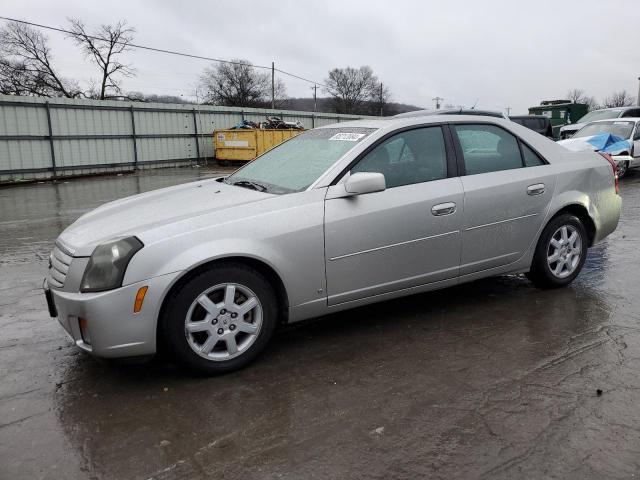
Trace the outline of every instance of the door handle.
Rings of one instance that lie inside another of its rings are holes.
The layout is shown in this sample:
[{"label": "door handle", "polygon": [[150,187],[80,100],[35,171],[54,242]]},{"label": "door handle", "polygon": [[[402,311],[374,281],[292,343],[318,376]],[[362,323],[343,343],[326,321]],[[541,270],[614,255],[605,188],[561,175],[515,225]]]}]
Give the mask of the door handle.
[{"label": "door handle", "polygon": [[538,183],[540,184],[535,184],[528,186],[527,190],[527,194],[531,196],[543,194],[545,191],[545,185],[542,183]]},{"label": "door handle", "polygon": [[456,204],[452,202],[448,202],[440,204],[434,205],[431,210],[434,216],[440,216],[449,215],[455,213],[456,209]]}]

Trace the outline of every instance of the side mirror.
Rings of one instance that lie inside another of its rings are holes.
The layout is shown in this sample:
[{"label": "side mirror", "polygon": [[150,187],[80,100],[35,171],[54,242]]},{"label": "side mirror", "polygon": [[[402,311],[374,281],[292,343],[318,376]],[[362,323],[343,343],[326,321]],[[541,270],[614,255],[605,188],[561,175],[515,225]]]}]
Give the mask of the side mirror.
[{"label": "side mirror", "polygon": [[355,195],[359,195],[383,191],[386,189],[386,184],[384,175],[380,173],[368,172],[356,172],[358,173],[351,174],[345,183],[345,190],[348,194]]}]

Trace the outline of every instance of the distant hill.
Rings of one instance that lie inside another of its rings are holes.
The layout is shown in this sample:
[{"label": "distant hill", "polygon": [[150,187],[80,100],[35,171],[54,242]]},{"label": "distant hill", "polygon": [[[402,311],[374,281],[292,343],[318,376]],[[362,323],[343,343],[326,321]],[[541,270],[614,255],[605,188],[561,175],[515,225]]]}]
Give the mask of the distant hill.
[{"label": "distant hill", "polygon": [[[300,111],[313,111],[314,105],[314,98],[289,98],[278,102],[278,108]],[[424,108],[413,105],[392,102],[384,106],[383,115],[388,116],[411,111],[420,110]],[[324,113],[336,113],[333,103],[332,98],[318,98],[316,111]],[[353,114],[368,115],[379,115],[379,105],[375,102],[364,102],[362,108]]]},{"label": "distant hill", "polygon": [[[177,104],[193,104],[193,103],[178,96],[166,95],[145,94],[141,92],[129,92],[127,96],[120,99],[148,102],[172,103]],[[276,109],[312,112],[314,107],[314,101],[312,97],[307,98],[289,98],[282,100],[276,101]],[[384,116],[389,116],[416,110],[421,110],[425,108],[412,105],[392,102],[385,105],[383,112]],[[317,98],[317,107],[316,111],[322,113],[337,113],[332,98]],[[376,116],[380,113],[378,103],[366,101],[359,110],[352,113],[356,115],[372,115]],[[259,102],[251,107],[264,108],[270,108],[270,102]]]}]

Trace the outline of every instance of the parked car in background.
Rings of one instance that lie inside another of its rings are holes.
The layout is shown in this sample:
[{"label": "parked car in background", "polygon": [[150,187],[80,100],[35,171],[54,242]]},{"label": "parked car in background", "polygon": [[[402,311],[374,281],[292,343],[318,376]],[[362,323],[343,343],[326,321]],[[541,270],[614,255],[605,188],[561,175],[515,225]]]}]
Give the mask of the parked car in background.
[{"label": "parked car in background", "polygon": [[558,141],[557,143],[571,150],[577,151],[586,150],[599,151],[611,155],[617,166],[619,179],[624,177],[628,169],[640,166],[640,118],[622,118],[617,120],[601,120],[589,123],[584,126],[570,138],[566,140]]},{"label": "parked car in background", "polygon": [[305,132],[275,147],[229,176],[170,187],[111,202],[82,216],[59,235],[51,256],[49,273],[44,286],[50,310],[80,349],[101,357],[148,355],[162,349],[187,368],[204,373],[228,372],[246,365],[264,349],[278,323],[289,323],[380,301],[451,286],[489,276],[526,272],[533,283],[543,289],[569,285],[581,271],[589,248],[616,230],[621,206],[613,163],[591,151],[572,152],[526,128],[502,118],[471,115],[431,115],[411,118],[371,119],[330,125]]},{"label": "parked car in background", "polygon": [[569,138],[588,123],[599,120],[603,120],[619,118],[636,117],[640,117],[640,106],[630,106],[628,107],[619,107],[594,110],[581,117],[576,123],[566,125],[560,128],[560,135],[559,139],[562,140]]},{"label": "parked car in background", "polygon": [[391,118],[409,118],[433,115],[462,115],[485,116],[508,119],[508,118],[504,113],[496,111],[471,109],[472,108],[444,108],[446,109],[422,110],[413,111],[395,115]]},{"label": "parked car in background", "polygon": [[520,116],[509,116],[509,119],[514,122],[524,126],[546,137],[553,139],[553,134],[551,122],[548,117],[540,115],[522,115]]}]

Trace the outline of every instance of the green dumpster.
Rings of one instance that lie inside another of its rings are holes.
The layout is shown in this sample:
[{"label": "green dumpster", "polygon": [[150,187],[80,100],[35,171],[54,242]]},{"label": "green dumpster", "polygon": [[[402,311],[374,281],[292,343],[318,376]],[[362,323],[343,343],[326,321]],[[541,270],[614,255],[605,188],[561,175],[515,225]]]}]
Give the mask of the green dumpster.
[{"label": "green dumpster", "polygon": [[547,100],[541,102],[540,105],[529,108],[529,115],[543,115],[550,119],[554,139],[559,139],[559,129],[566,124],[575,123],[588,112],[588,104],[573,103],[569,100]]}]

